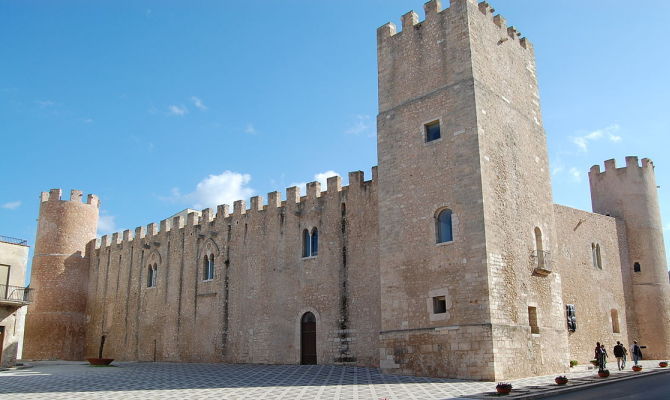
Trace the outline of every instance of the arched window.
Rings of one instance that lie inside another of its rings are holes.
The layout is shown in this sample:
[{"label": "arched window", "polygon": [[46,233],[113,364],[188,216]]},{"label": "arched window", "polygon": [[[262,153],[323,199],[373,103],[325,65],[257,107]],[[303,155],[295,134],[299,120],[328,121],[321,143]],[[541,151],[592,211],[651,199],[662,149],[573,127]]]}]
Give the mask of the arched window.
[{"label": "arched window", "polygon": [[302,253],[302,257],[309,257],[311,253],[311,241],[310,234],[308,230],[309,229],[304,229],[303,232],[303,241],[302,246],[303,248]]},{"label": "arched window", "polygon": [[153,264],[148,266],[147,285],[147,287],[156,287],[157,275],[157,264]]},{"label": "arched window", "polygon": [[208,279],[210,280],[214,279],[214,254],[210,254],[209,258],[208,269]]},{"label": "arched window", "polygon": [[151,265],[149,265],[147,269],[147,287],[152,287],[153,277],[153,266]]},{"label": "arched window", "polygon": [[204,255],[203,258],[202,272],[203,280],[208,280],[209,278],[209,259],[207,255]]},{"label": "arched window", "polygon": [[316,256],[318,253],[318,231],[316,227],[312,229],[311,238],[311,253],[310,251],[311,256]]},{"label": "arched window", "polygon": [[535,237],[535,242],[537,254],[537,258],[538,268],[544,268],[545,264],[545,256],[544,252],[543,247],[542,233],[539,227],[535,227],[534,231]]},{"label": "arched window", "polygon": [[641,272],[641,267],[639,262],[635,262],[633,268],[634,268],[634,272]]},{"label": "arched window", "polygon": [[437,243],[449,242],[453,241],[452,220],[452,211],[448,209],[444,209],[440,211],[436,218],[436,229]]}]

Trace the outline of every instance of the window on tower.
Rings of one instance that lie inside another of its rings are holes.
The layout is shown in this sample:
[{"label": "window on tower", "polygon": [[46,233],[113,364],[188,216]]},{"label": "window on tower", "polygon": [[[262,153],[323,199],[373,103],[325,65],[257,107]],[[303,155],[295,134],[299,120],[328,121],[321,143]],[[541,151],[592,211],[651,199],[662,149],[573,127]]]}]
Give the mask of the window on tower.
[{"label": "window on tower", "polygon": [[437,120],[424,125],[425,135],[426,139],[426,143],[440,138],[441,137],[440,126],[439,120]]},{"label": "window on tower", "polygon": [[442,243],[449,242],[453,241],[452,216],[452,211],[449,209],[443,209],[437,214],[436,221],[436,235],[437,243]]}]

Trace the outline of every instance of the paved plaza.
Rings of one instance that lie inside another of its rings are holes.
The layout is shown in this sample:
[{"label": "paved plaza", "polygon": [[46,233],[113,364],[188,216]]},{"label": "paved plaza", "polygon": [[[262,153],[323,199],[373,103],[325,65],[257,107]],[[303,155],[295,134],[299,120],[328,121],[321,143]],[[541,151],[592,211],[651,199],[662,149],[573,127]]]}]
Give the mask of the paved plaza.
[{"label": "paved plaza", "polygon": [[[387,375],[381,374],[379,369],[347,366],[315,365],[311,366],[289,365],[208,364],[120,362],[114,367],[92,367],[80,362],[57,362],[36,362],[32,368],[0,372],[0,398],[5,399],[257,399],[368,399],[374,400],[480,398],[495,390],[495,383]],[[539,386],[553,386],[553,375],[512,381],[515,388],[525,392]],[[593,379],[594,370],[570,372],[568,377],[575,381]],[[633,373],[615,371],[617,367],[610,362],[609,367],[614,375]],[[650,370],[658,364],[653,361],[645,361],[645,370]]]}]

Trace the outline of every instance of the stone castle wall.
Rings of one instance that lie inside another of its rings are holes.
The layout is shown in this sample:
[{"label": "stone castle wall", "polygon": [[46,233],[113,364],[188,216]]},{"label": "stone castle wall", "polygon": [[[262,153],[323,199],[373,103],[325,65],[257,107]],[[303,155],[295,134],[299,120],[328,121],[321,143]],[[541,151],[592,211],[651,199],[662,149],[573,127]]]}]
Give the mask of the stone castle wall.
[{"label": "stone castle wall", "polygon": [[[317,317],[317,357],[319,363],[351,362],[360,365],[378,365],[379,294],[376,180],[365,181],[361,171],[349,175],[350,185],[342,188],[340,177],[328,178],[328,191],[320,192],[319,183],[309,183],[307,196],[300,198],[298,188],[288,188],[286,201],[280,201],[279,192],[270,193],[268,205],[263,206],[261,197],[253,197],[248,211],[242,201],[235,202],[233,213],[221,205],[215,215],[206,209],[200,219],[194,214],[160,222],[160,229],[154,224],[136,230],[133,238],[129,231],[102,238],[99,248],[91,249],[91,267],[88,294],[86,355],[97,355],[101,335],[106,335],[104,356],[122,360],[195,361],[217,361],[255,363],[300,363],[300,317],[309,310]],[[315,228],[320,232],[318,256],[302,258],[302,230]],[[215,256],[215,276],[213,280],[203,281],[203,257],[207,253]],[[148,265],[158,264],[157,287],[147,287]]]},{"label": "stone castle wall", "polygon": [[[442,11],[437,0],[425,4],[426,18],[421,22],[413,11],[402,16],[402,31],[398,32],[393,24],[387,24],[378,29],[379,83],[378,145],[380,202],[379,221],[395,221],[380,225],[380,262],[382,307],[380,365],[385,372],[410,375],[447,376],[480,379],[494,379],[493,352],[489,316],[484,221],[472,74],[469,63],[467,1],[456,1]],[[444,207],[452,211],[453,241],[436,243],[435,217]],[[441,138],[426,143],[424,124],[437,120],[440,124]],[[446,313],[434,313],[433,297],[445,296]]]},{"label": "stone castle wall", "polygon": [[[536,273],[537,262],[536,251],[546,251],[547,264],[556,247],[556,238],[550,172],[545,132],[542,123],[538,83],[535,72],[535,59],[532,45],[514,28],[508,25],[502,16],[493,14],[491,7],[484,3],[469,2],[469,21],[477,121],[480,149],[478,155],[482,173],[483,202],[488,263],[491,323],[493,332],[496,378],[506,379],[564,371],[567,365],[567,343],[562,317],[563,313],[561,277],[557,271],[546,274]],[[532,332],[529,323],[529,306],[536,311],[539,333]],[[535,229],[541,233],[541,250],[536,244]]]},{"label": "stone castle wall", "polygon": [[[625,229],[621,220],[559,205],[554,205],[559,240],[558,249],[555,259],[557,268],[561,273],[564,305],[575,305],[576,327],[575,332],[567,332],[570,359],[585,363],[594,358],[595,343],[598,341],[606,346],[608,353],[613,357],[612,349],[618,340],[628,346],[628,336],[626,306],[621,268],[622,262],[627,256]],[[592,244],[599,244],[602,270],[595,264],[593,257]],[[619,332],[614,332],[612,309],[617,311],[614,317],[618,321]],[[565,311],[561,322],[567,327]]]},{"label": "stone castle wall", "polygon": [[61,199],[61,189],[54,189],[47,193],[42,193],[40,199],[40,209],[31,275],[31,287],[34,292],[34,301],[28,308],[25,331],[24,357],[28,359],[52,359],[79,360],[83,359],[84,323],[86,304],[86,283],[89,278],[89,260],[86,256],[86,245],[96,234],[99,201],[96,196],[89,195],[84,203],[81,191],[71,190],[69,201]]},{"label": "stone castle wall", "polygon": [[[622,259],[622,277],[626,288],[628,320],[631,341],[636,340],[647,347],[644,356],[658,359],[665,358],[670,354],[670,283],[668,279],[667,262],[663,237],[663,225],[661,219],[653,162],[649,159],[628,156],[625,167],[617,168],[615,160],[605,160],[605,170],[601,172],[599,165],[594,165],[589,173],[593,212],[614,216],[623,221],[627,239],[628,259]],[[637,262],[640,271],[635,271],[634,267]],[[648,310],[659,310],[652,313]]]},{"label": "stone castle wall", "polygon": [[[300,363],[300,319],[308,310],[316,316],[317,362],[378,366],[388,373],[493,380],[565,372],[570,359],[589,360],[596,341],[604,342],[609,350],[616,340],[626,341],[638,335],[650,338],[658,350],[670,344],[667,316],[649,323],[651,304],[669,302],[658,202],[650,162],[627,159],[629,171],[619,171],[608,161],[605,174],[596,167],[590,172],[595,211],[608,217],[553,204],[545,133],[542,125],[533,46],[484,2],[455,0],[443,11],[439,0],[426,2],[424,22],[413,11],[403,15],[401,32],[391,23],[377,29],[379,94],[378,139],[379,177],[374,167],[372,180],[365,181],[362,172],[349,173],[349,187],[342,187],[340,177],[329,178],[326,192],[315,182],[308,184],[306,197],[290,187],[283,202],[278,192],[269,193],[267,206],[259,196],[251,198],[249,210],[243,201],[235,202],[231,213],[226,205],[153,224],[93,241],[98,212],[83,217],[68,205],[55,221],[41,211],[37,240],[55,247],[36,256],[36,282],[45,287],[43,299],[59,295],[48,287],[75,291],[76,321],[86,326],[64,334],[71,342],[86,334],[84,355],[96,356],[102,335],[106,338],[104,356],[119,360],[266,363]],[[451,211],[453,238],[437,244],[436,217],[444,208]],[[319,255],[302,257],[302,232],[318,228]],[[569,333],[566,324],[565,304],[576,305],[577,331]],[[440,139],[426,141],[426,124],[440,122]],[[214,279],[204,279],[204,256],[214,256]],[[602,268],[594,267],[591,244],[599,245]],[[157,266],[156,286],[147,285],[149,266]],[[644,268],[635,276],[629,266],[638,259]],[[66,313],[51,321],[57,326],[72,317]],[[81,237],[88,245],[83,259]],[[71,305],[55,302],[65,310]],[[43,301],[36,308],[51,306]]]}]

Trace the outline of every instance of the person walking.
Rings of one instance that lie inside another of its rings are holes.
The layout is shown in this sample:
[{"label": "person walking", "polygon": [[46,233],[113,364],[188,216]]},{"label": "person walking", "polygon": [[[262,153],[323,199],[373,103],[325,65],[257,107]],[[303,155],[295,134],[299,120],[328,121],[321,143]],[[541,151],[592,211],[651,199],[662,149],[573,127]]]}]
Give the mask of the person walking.
[{"label": "person walking", "polygon": [[641,349],[641,347],[639,346],[637,341],[634,341],[632,346],[631,347],[631,353],[633,357],[634,363],[634,365],[638,365],[638,361],[642,359],[643,357]]},{"label": "person walking", "polygon": [[617,360],[617,366],[619,371],[623,370],[625,366],[624,356],[625,354],[625,347],[618,341],[617,340],[616,344],[613,349],[613,353]]},{"label": "person walking", "polygon": [[601,344],[601,349],[603,361],[602,360],[603,369],[606,369],[606,364],[608,356],[608,354],[607,352],[604,344]]},{"label": "person walking", "polygon": [[625,368],[626,363],[627,361],[628,351],[625,345],[622,344],[622,348],[624,353],[623,358],[622,369]]}]

